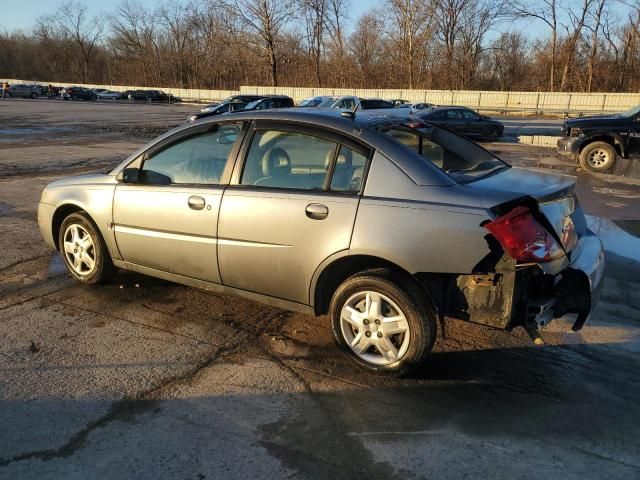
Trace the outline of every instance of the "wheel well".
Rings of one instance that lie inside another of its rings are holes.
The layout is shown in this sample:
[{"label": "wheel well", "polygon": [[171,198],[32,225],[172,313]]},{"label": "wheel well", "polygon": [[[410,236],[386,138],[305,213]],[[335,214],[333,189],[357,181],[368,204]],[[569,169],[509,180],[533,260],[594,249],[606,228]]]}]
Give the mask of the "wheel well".
[{"label": "wheel well", "polygon": [[623,148],[619,141],[613,137],[605,135],[601,135],[597,136],[591,137],[580,146],[580,153],[587,146],[592,143],[600,141],[607,143],[614,147],[618,155],[623,156]]},{"label": "wheel well", "polygon": [[314,308],[316,315],[327,314],[333,294],[342,282],[352,275],[368,270],[378,268],[385,268],[395,272],[416,283],[427,295],[431,297],[424,284],[420,282],[406,270],[399,266],[382,258],[368,255],[350,255],[336,260],[324,269],[320,275],[316,284],[314,295]]},{"label": "wheel well", "polygon": [[73,204],[67,204],[59,207],[55,212],[53,216],[52,223],[52,230],[53,240],[56,247],[59,251],[59,231],[61,227],[62,223],[67,216],[71,214],[76,212],[83,211],[81,207]]}]

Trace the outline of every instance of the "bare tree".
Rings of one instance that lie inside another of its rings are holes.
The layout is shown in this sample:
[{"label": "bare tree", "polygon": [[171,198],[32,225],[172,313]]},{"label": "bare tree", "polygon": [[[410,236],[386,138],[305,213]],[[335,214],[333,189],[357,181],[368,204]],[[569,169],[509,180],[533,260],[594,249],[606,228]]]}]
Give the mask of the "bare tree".
[{"label": "bare tree", "polygon": [[326,33],[328,6],[327,0],[302,0],[302,14],[305,26],[305,42],[307,46],[308,54],[312,65],[316,86],[322,86],[321,65]]},{"label": "bare tree", "polygon": [[239,28],[235,31],[237,40],[256,51],[261,57],[266,58],[269,64],[271,81],[272,86],[278,86],[278,45],[284,34],[284,29],[291,19],[295,10],[293,0],[229,0],[226,4],[228,11],[239,24]]},{"label": "bare tree", "polygon": [[538,0],[536,4],[525,0],[516,0],[512,5],[514,13],[521,17],[527,17],[539,20],[545,23],[551,29],[551,58],[549,68],[549,91],[553,92],[555,87],[555,71],[557,60],[558,28],[558,10],[559,8],[557,0]]},{"label": "bare tree", "polygon": [[597,0],[597,4],[593,13],[591,15],[593,21],[585,26],[591,31],[589,52],[587,68],[587,80],[586,91],[591,92],[593,82],[594,70],[594,65],[598,51],[599,35],[602,25],[603,14],[607,0]]},{"label": "bare tree", "polygon": [[70,1],[60,5],[60,11],[64,12],[64,15],[50,15],[39,19],[39,30],[41,34],[53,36],[66,42],[76,50],[81,67],[81,82],[86,83],[89,78],[89,65],[96,45],[103,35],[104,31],[104,23],[95,18],[91,19],[88,15],[88,7],[84,4]]},{"label": "bare tree", "polygon": [[396,45],[401,53],[400,69],[407,72],[408,88],[414,88],[415,84],[416,65],[417,59],[421,58],[431,32],[431,18],[429,5],[423,0],[390,0],[389,5],[391,19],[389,33],[391,41]]},{"label": "bare tree", "polygon": [[571,8],[566,9],[570,21],[570,25],[563,25],[567,33],[563,54],[563,66],[561,80],[559,90],[563,91],[567,84],[569,72],[573,64],[575,57],[577,45],[585,25],[592,6],[595,0],[583,0],[582,7],[577,15],[573,12],[577,9]]}]

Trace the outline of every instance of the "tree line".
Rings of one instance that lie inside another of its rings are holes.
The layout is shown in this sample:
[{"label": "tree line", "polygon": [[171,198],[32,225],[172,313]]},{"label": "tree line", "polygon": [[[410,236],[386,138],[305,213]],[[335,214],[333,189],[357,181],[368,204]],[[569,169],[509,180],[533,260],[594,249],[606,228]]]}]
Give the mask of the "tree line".
[{"label": "tree line", "polygon": [[[612,0],[386,0],[356,18],[350,18],[350,0],[168,0],[150,9],[132,0],[125,0],[111,13],[92,17],[87,6],[70,0],[37,20],[31,30],[0,33],[0,76],[65,82],[214,89],[236,89],[241,85],[263,85],[309,87],[454,89],[471,90],[638,92],[640,87],[640,0],[633,4]],[[535,26],[536,32],[520,32],[521,25]]]}]

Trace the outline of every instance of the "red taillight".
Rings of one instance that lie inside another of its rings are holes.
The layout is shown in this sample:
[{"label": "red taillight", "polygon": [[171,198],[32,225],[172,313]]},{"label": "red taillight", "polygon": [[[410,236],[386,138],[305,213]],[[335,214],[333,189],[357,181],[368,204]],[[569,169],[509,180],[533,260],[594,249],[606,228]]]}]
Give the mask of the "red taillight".
[{"label": "red taillight", "polygon": [[424,128],[425,126],[425,124],[421,122],[413,121],[409,122],[406,122],[405,125],[406,126],[409,128],[413,128],[415,129],[420,128]]},{"label": "red taillight", "polygon": [[522,262],[548,262],[561,256],[563,252],[554,238],[533,216],[528,208],[519,206],[499,218],[484,225],[501,244],[506,253],[516,260]]}]

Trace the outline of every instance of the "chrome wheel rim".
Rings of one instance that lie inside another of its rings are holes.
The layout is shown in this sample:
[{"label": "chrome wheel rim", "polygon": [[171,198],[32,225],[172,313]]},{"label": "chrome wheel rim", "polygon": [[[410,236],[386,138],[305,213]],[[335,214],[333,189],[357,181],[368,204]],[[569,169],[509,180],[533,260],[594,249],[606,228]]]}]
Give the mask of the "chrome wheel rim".
[{"label": "chrome wheel rim", "polygon": [[341,311],[340,325],[343,337],[349,347],[358,357],[367,362],[378,365],[387,365],[397,362],[406,354],[411,340],[409,326],[406,316],[394,301],[385,295],[374,291],[362,291],[351,296],[345,303]]},{"label": "chrome wheel rim", "polygon": [[601,149],[596,149],[589,154],[588,159],[588,163],[592,166],[598,168],[602,167],[609,163],[610,157],[609,153],[605,150]]},{"label": "chrome wheel rim", "polygon": [[65,257],[69,266],[76,274],[85,276],[93,272],[96,263],[94,242],[89,233],[82,225],[76,224],[71,224],[66,228],[63,238],[63,248]]}]

